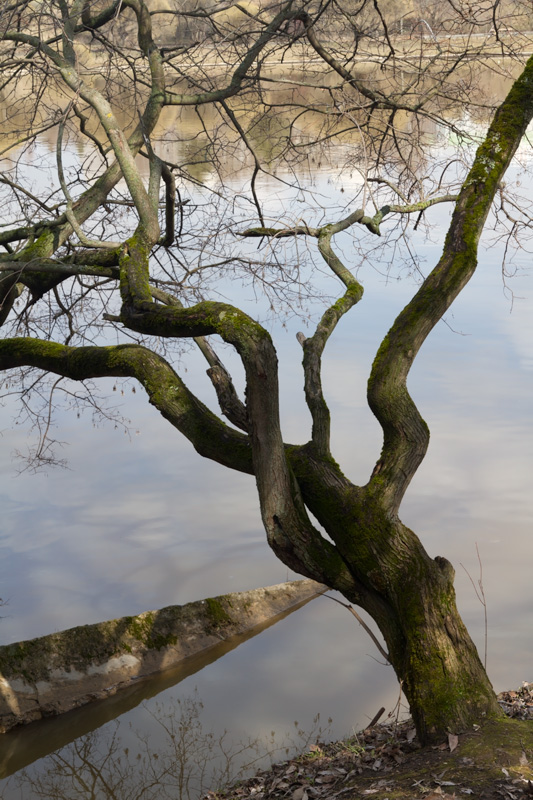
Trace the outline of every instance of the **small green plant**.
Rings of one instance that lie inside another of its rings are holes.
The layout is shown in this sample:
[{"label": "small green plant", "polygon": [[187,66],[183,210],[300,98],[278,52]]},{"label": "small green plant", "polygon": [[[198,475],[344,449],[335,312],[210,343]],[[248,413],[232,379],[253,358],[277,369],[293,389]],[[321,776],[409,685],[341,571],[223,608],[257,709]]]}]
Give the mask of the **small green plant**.
[{"label": "small green plant", "polygon": [[365,745],[361,744],[356,734],[354,736],[349,738],[345,740],[344,745],[344,749],[348,752],[358,756],[362,755],[365,751]]}]

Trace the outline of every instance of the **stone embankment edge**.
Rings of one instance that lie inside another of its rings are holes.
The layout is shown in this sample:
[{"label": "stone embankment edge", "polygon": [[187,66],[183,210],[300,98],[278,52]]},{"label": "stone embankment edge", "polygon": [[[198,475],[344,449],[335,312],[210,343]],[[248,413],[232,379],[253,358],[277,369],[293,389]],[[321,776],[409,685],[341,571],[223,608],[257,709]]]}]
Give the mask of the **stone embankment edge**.
[{"label": "stone embankment edge", "polygon": [[234,636],[245,633],[295,605],[324,592],[327,588],[309,579],[210,598],[180,606],[169,606],[162,609],[91,625],[81,626],[46,636],[0,647],[0,732],[46,717],[55,716],[86,704],[109,696],[139,680],[176,666],[185,659]]}]

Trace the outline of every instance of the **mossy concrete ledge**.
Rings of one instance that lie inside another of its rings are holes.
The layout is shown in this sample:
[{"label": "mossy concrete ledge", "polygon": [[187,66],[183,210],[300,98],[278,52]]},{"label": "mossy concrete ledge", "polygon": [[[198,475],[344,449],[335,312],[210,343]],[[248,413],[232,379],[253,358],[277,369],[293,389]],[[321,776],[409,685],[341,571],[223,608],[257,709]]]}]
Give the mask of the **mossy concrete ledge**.
[{"label": "mossy concrete ledge", "polygon": [[0,733],[44,717],[58,715],[96,700],[105,698],[141,679],[176,666],[185,659],[234,636],[245,633],[292,607],[325,591],[325,587],[311,580],[301,580],[253,590],[210,598],[180,606],[170,606],[159,610],[91,625],[82,626],[34,639],[0,647]]}]

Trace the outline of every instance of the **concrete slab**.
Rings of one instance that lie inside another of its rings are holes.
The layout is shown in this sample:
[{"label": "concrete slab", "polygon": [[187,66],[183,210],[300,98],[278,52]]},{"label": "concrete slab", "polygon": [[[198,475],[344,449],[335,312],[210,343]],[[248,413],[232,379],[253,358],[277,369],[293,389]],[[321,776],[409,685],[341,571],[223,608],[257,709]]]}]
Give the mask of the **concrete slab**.
[{"label": "concrete slab", "polygon": [[46,717],[59,715],[88,703],[108,697],[140,680],[177,666],[185,659],[250,630],[307,599],[324,592],[326,587],[309,580],[303,580],[203,600],[180,606],[172,606],[138,615],[70,629],[39,638],[0,647],[0,732]]}]

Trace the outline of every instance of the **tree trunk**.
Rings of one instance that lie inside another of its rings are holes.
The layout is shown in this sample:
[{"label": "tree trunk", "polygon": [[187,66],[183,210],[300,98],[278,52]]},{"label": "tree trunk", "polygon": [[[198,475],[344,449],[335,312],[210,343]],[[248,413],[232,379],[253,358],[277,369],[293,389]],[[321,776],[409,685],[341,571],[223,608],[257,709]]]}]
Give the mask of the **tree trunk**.
[{"label": "tree trunk", "polygon": [[344,574],[338,586],[334,578],[327,581],[332,589],[338,589],[352,602],[365,609],[377,623],[386,643],[389,658],[404,691],[420,739],[424,743],[441,740],[446,731],[457,733],[481,722],[487,715],[502,715],[494,691],[474,645],[456,607],[453,566],[444,558],[429,556],[416,535],[383,506],[378,477],[374,478],[364,487],[357,487],[349,482],[332,459],[321,458],[310,445],[290,450],[290,459],[305,502],[333,540],[353,580],[354,591],[347,590]]},{"label": "tree trunk", "polygon": [[[456,733],[467,729],[488,715],[501,713],[492,687],[477,651],[457,610],[453,583],[454,571],[450,562],[439,556],[431,560],[415,535],[398,520],[389,522],[390,548],[382,557],[377,553],[377,561],[382,564],[386,579],[383,583],[382,591],[390,605],[390,615],[385,624],[380,626],[389,647],[390,660],[402,685],[419,737],[426,742],[436,740],[448,731]],[[411,552],[408,557],[403,558],[407,541]]]},{"label": "tree trunk", "polygon": [[390,647],[391,662],[401,681],[419,737],[426,742],[438,739],[445,732],[460,732],[482,722],[487,715],[501,715],[493,688],[479,658],[478,652],[467,631],[456,608],[453,580],[454,570],[446,559],[438,557],[432,562],[433,581],[430,574],[416,586],[399,578],[391,589],[397,603],[396,616],[404,641],[399,648]]},{"label": "tree trunk", "polygon": [[[113,247],[113,266],[120,265],[121,321],[127,329],[153,337],[188,338],[217,334],[238,351],[246,374],[246,405],[235,401],[227,375],[219,370],[227,414],[245,434],[228,428],[194,397],[165,360],[141,346],[67,348],[45,340],[13,339],[0,343],[0,369],[32,365],[76,380],[107,375],[137,377],[154,405],[208,458],[255,475],[264,525],[270,546],[287,566],[332,587],[371,614],[384,637],[390,661],[403,687],[421,740],[427,742],[469,727],[485,715],[501,713],[494,692],[456,607],[452,567],[443,557],[430,558],[417,537],[399,520],[398,513],[405,492],[425,454],[430,432],[407,391],[407,375],[424,341],[476,270],[478,241],[500,183],[533,116],[533,56],[496,113],[458,195],[441,258],[384,338],[373,364],[368,387],[368,402],[383,430],[383,448],[367,485],[358,488],[346,479],[330,454],[329,412],[321,387],[321,358],[326,343],[340,318],[361,299],[363,288],[332,250],[331,237],[357,223],[379,234],[379,220],[393,209],[385,205],[372,220],[356,209],[344,219],[315,228],[249,229],[249,236],[315,236],[323,259],[347,291],[325,311],[313,336],[303,340],[306,399],[313,419],[312,441],[303,447],[285,446],[279,422],[277,356],[269,335],[259,324],[230,304],[203,301],[184,309],[178,297],[171,298],[150,278],[150,254],[160,241],[158,202],[162,164],[152,153],[147,190],[134,158],[153,129],[164,104],[189,105],[218,102],[237,94],[261,51],[288,19],[301,19],[312,48],[348,83],[374,104],[400,109],[395,99],[391,107],[385,95],[365,88],[319,42],[310,17],[284,4],[237,66],[227,87],[188,96],[165,92],[164,57],[152,40],[150,16],[143,1],[127,0],[138,20],[139,46],[150,68],[151,90],[140,125],[127,140],[105,96],[78,76],[70,36],[64,36],[62,53],[19,29],[2,35],[6,41],[24,44],[46,56],[76,97],[84,99],[97,114],[118,160],[57,220],[42,227],[12,231],[3,242],[28,240],[13,258],[22,265],[48,258],[68,240],[71,233],[97,210],[120,177],[124,178],[140,221],[135,233],[120,247]],[[21,272],[0,281],[0,324],[5,320],[16,296],[18,279],[38,298],[65,279],[58,272]],[[104,25],[107,13],[91,20],[85,12],[84,24]],[[307,509],[320,521],[329,539],[313,526]],[[62,20],[67,34],[74,31],[69,15]]]}]

